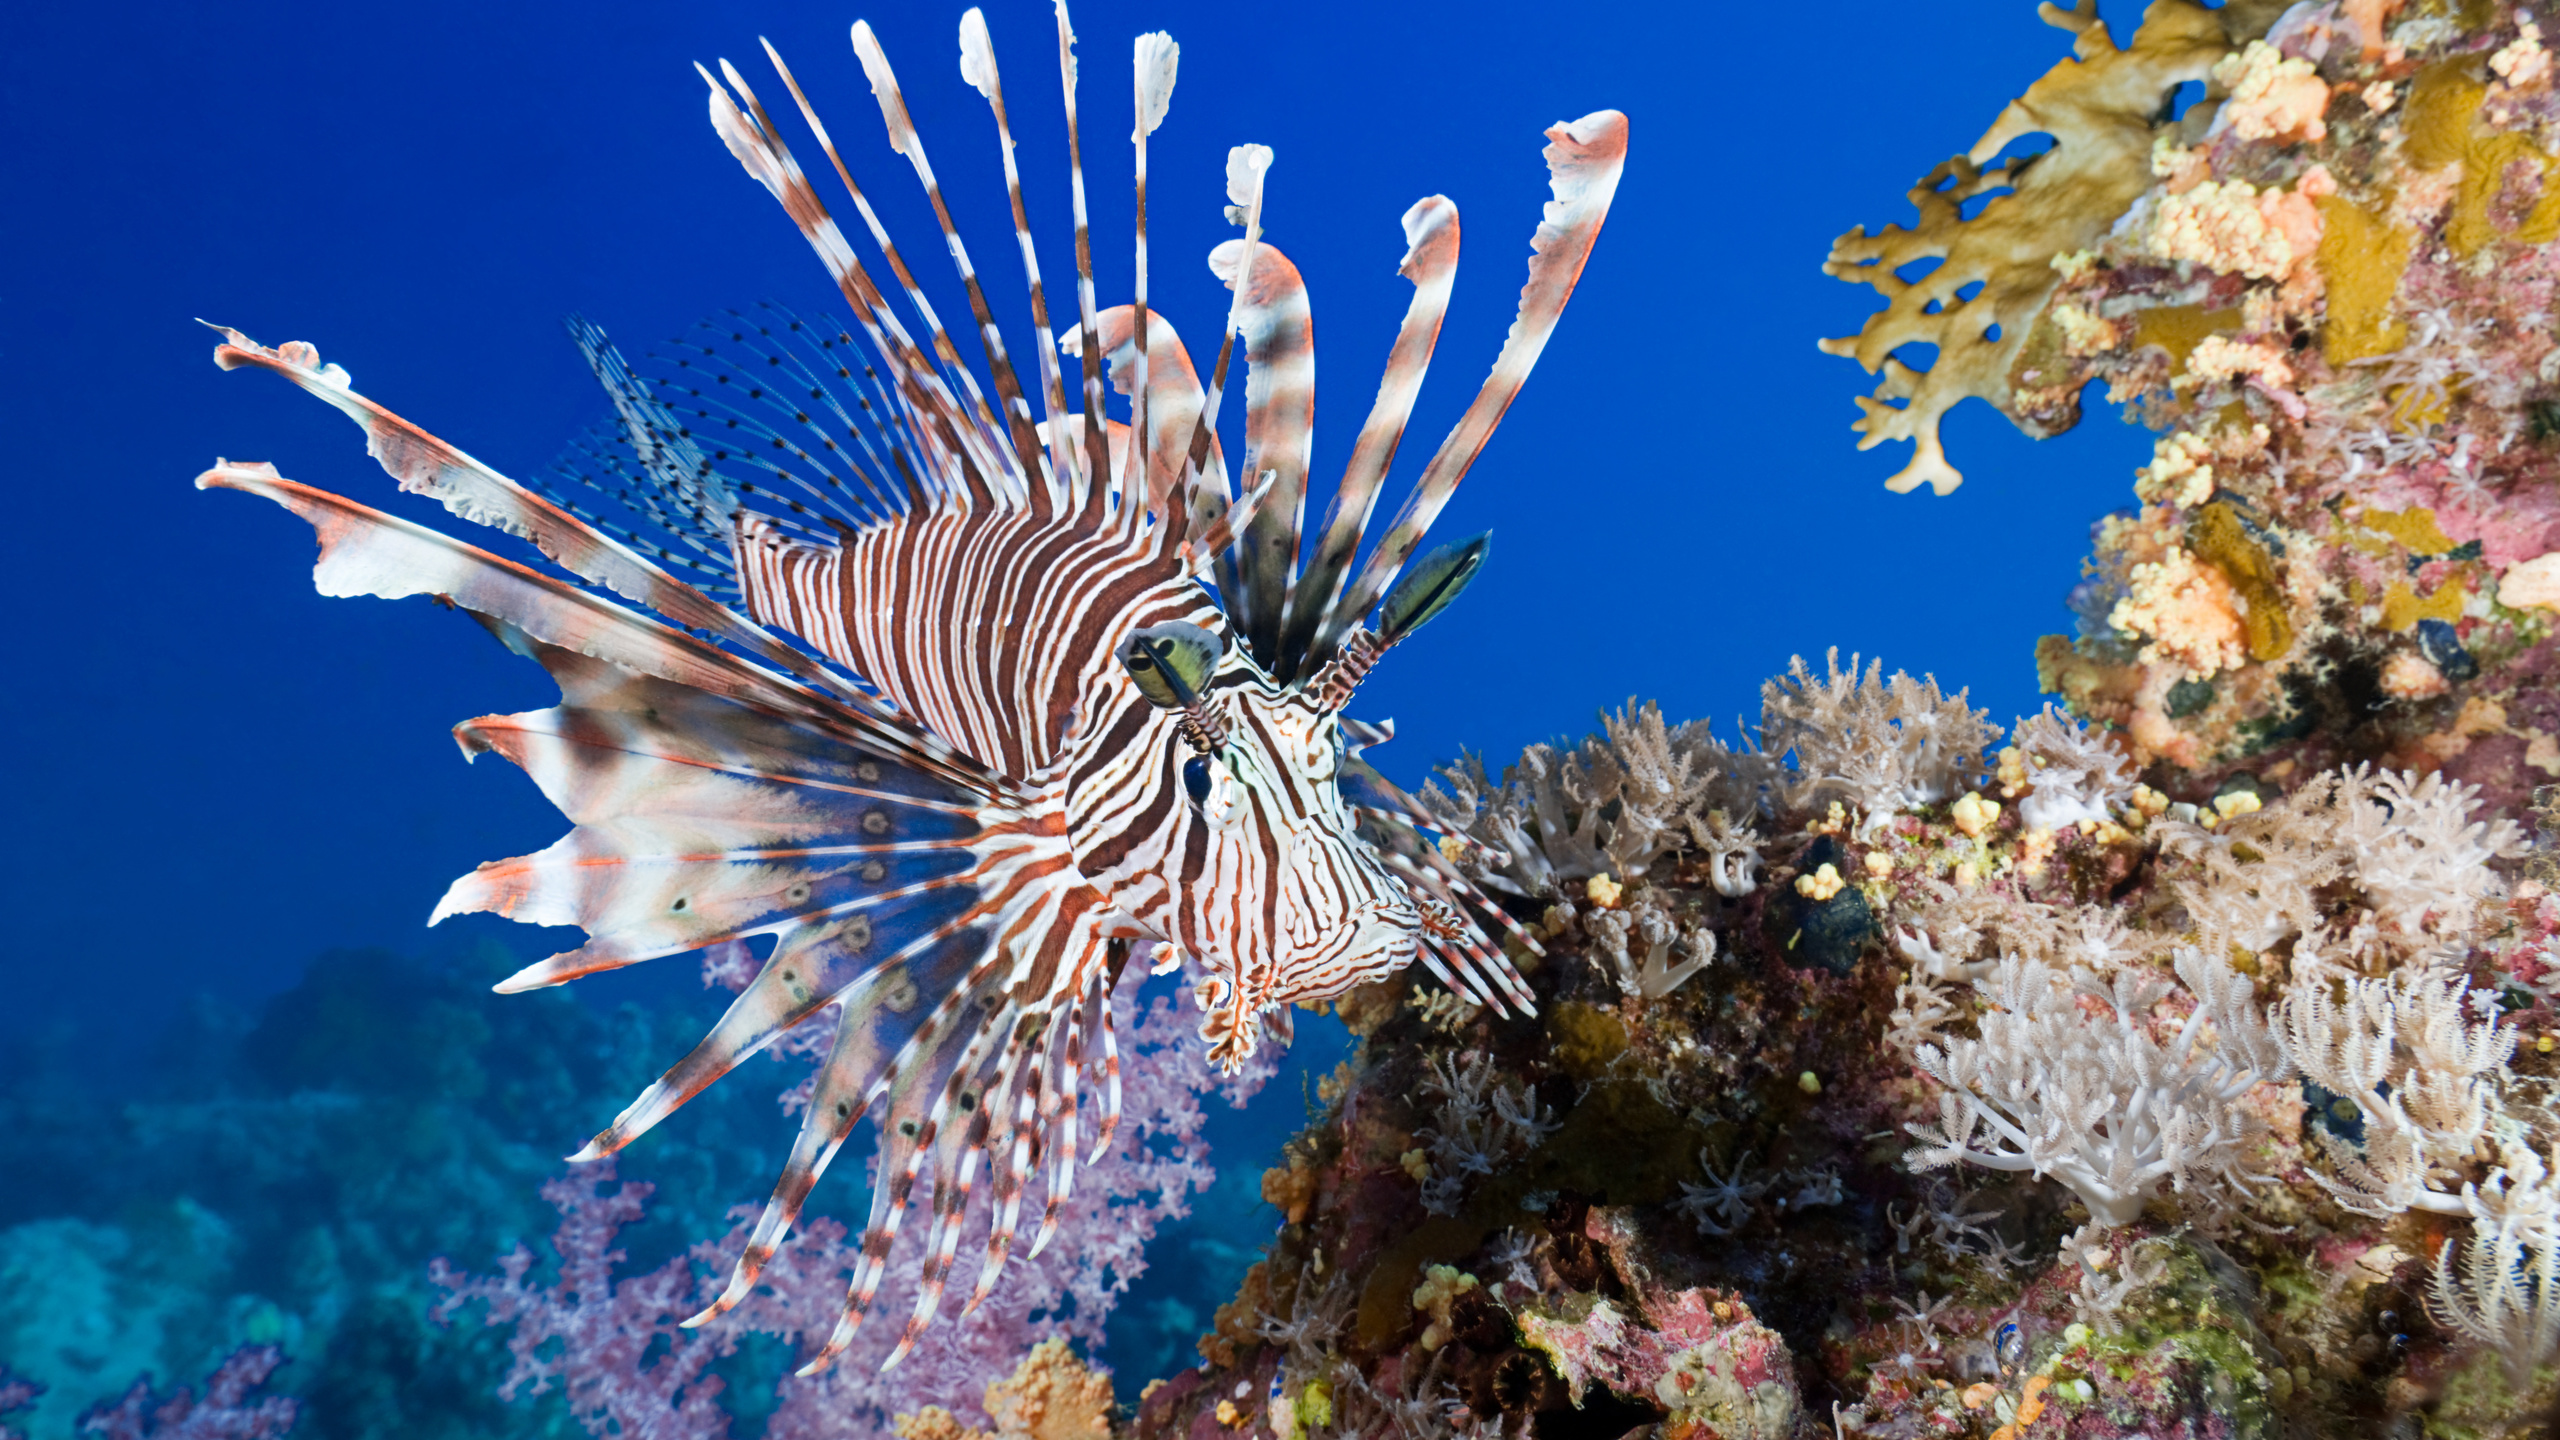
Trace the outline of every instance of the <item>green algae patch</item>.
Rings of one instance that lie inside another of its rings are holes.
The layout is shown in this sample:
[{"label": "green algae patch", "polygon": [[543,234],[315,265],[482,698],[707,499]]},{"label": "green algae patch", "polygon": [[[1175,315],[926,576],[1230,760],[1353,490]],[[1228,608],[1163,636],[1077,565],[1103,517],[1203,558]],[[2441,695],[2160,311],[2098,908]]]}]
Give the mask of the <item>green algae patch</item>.
[{"label": "green algae patch", "polygon": [[2323,357],[2334,367],[2401,348],[2405,340],[2406,325],[2390,319],[2390,309],[2413,249],[2414,235],[2408,228],[2391,226],[2386,219],[2336,195],[2317,200],[2323,226],[2316,259],[2327,286],[2327,318],[2322,337]]},{"label": "green algae patch", "polygon": [[2545,1364],[2520,1387],[2512,1383],[2496,1347],[2481,1346],[2474,1349],[2464,1364],[2445,1378],[2428,1416],[2427,1434],[2433,1440],[2502,1440],[2518,1433],[2514,1427],[2518,1416],[2545,1414],[2560,1401],[2560,1368]]},{"label": "green algae patch", "polygon": [[2137,312],[2133,317],[2135,346],[2158,346],[2170,356],[2173,374],[2184,374],[2189,357],[2198,344],[2210,335],[2240,331],[2245,319],[2238,308],[2207,311],[2195,304],[2152,307]]},{"label": "green algae patch", "polygon": [[1549,1014],[1548,1027],[1555,1059],[1574,1079],[1588,1081],[1598,1078],[1627,1047],[1630,1035],[1623,1021],[1614,1014],[1587,1003],[1572,1001],[1553,1006]]},{"label": "green algae patch", "polygon": [[2274,561],[2265,546],[2252,537],[2233,506],[2224,501],[2205,505],[2188,528],[2187,546],[2201,559],[2219,570],[2248,604],[2243,620],[2251,659],[2262,662],[2278,660],[2290,650],[2293,640]]},{"label": "green algae patch", "polygon": [[2473,121],[2487,94],[2487,84],[2476,77],[2474,63],[2458,57],[2427,66],[2411,85],[2403,116],[2403,157],[2414,169],[2429,170],[2466,159],[2473,139]]},{"label": "green algae patch", "polygon": [[2203,1254],[2188,1245],[2151,1244],[2144,1247],[2166,1263],[2164,1275],[2125,1307],[2121,1331],[2092,1333],[2087,1343],[2087,1368],[2098,1389],[2089,1405],[2117,1425],[2138,1426],[2169,1415],[2208,1414],[2222,1418],[2234,1440],[2273,1436],[2278,1432],[2275,1405],[2281,1361],[2250,1318],[2247,1300],[2220,1283]]}]

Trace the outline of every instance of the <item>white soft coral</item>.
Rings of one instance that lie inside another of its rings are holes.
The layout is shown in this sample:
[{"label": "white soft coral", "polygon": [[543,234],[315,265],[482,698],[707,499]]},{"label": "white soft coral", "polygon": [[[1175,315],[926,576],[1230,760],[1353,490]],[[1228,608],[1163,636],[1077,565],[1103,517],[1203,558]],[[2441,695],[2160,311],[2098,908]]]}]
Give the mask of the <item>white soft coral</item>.
[{"label": "white soft coral", "polygon": [[[2081,1197],[2098,1225],[2113,1226],[2133,1221],[2164,1182],[2181,1192],[2202,1183],[2251,1179],[2243,1163],[2261,1127],[2239,1100],[2256,1085],[2283,1077],[2289,1067],[2253,1002],[2251,982],[2214,956],[2181,949],[2174,964],[2194,1007],[2165,1037],[2154,1033],[2153,1011],[2171,992],[2164,976],[2131,966],[2105,976],[2066,974],[2035,960],[2006,955],[1976,986],[1990,1005],[1978,1022],[1978,1037],[1920,1046],[1915,1062],[1944,1088],[1939,1127],[1908,1127],[1924,1143],[1907,1157],[1916,1170],[1963,1163],[2060,1179]],[[2216,1044],[2202,1044],[2209,1024]]]},{"label": "white soft coral", "polygon": [[2017,801],[2021,821],[2030,829],[2057,830],[2084,822],[2111,823],[2134,794],[2136,779],[2130,758],[2101,732],[2060,714],[2050,704],[2038,715],[2020,722],[2011,739],[2023,771],[2023,798]]},{"label": "white soft coral", "polygon": [[2491,1183],[2472,1195],[2474,1222],[2466,1243],[2444,1245],[2430,1286],[2436,1314],[2448,1326],[2499,1351],[2512,1384],[2522,1391],[2535,1371],[2560,1354],[2560,1189],[2551,1170],[2560,1164],[2560,1150],[2555,1150],[2550,1163],[2518,1146]]},{"label": "white soft coral", "polygon": [[1833,649],[1827,654],[1827,677],[1816,677],[1798,656],[1786,675],[1765,684],[1762,747],[1772,756],[1792,751],[1797,762],[1787,798],[1791,808],[1806,808],[1823,793],[1841,792],[1862,812],[1861,833],[1870,833],[1901,810],[1951,800],[1981,783],[1984,751],[2001,737],[1999,728],[1966,703],[1965,691],[1946,697],[1933,678],[1916,680],[1901,671],[1883,680],[1880,661],[1870,662],[1861,674],[1857,656],[1844,672]]},{"label": "white soft coral", "polygon": [[2487,1134],[2495,1103],[2490,1084],[2516,1043],[2513,1028],[2497,1026],[2486,992],[2469,993],[2458,977],[2409,971],[2386,979],[2333,978],[2316,970],[2299,977],[2281,1005],[2282,1044],[2307,1079],[2358,1106],[2366,1124],[2361,1146],[2350,1145],[2325,1131],[2314,1132],[2338,1177],[2313,1174],[2348,1209],[2381,1217],[2414,1208],[2452,1216],[2473,1213],[2469,1200],[2456,1190],[2461,1171]]},{"label": "white soft coral", "polygon": [[1756,833],[1721,817],[1757,815],[1771,763],[1747,746],[1732,749],[1715,740],[1706,721],[1667,726],[1655,704],[1633,702],[1602,718],[1603,731],[1570,748],[1532,744],[1496,783],[1476,756],[1444,769],[1419,797],[1423,807],[1448,833],[1466,836],[1487,848],[1473,868],[1491,887],[1514,894],[1552,898],[1567,893],[1565,883],[1607,873],[1622,878],[1642,875],[1665,853],[1730,837],[1748,859],[1724,858],[1746,894],[1757,862]]}]

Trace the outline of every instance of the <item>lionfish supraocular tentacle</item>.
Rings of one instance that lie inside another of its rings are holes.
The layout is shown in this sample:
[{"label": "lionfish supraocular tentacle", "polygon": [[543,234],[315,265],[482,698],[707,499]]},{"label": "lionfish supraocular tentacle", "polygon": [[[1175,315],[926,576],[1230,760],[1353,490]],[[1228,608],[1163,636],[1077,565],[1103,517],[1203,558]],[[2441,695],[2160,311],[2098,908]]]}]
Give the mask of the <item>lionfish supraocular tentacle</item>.
[{"label": "lionfish supraocular tentacle", "polygon": [[[1137,942],[1168,944],[1205,967],[1203,1030],[1220,1065],[1239,1065],[1265,1029],[1284,1044],[1290,1003],[1325,998],[1419,959],[1454,989],[1501,1010],[1534,1003],[1486,926],[1535,944],[1423,837],[1414,803],[1358,758],[1388,733],[1340,714],[1369,668],[1452,599],[1484,558],[1480,540],[1407,562],[1537,358],[1604,220],[1625,148],[1625,119],[1606,110],[1548,131],[1552,190],[1516,318],[1491,375],[1364,566],[1353,566],[1447,309],[1459,235],[1455,207],[1434,196],[1405,212],[1403,272],[1416,290],[1313,555],[1304,557],[1314,379],[1311,311],[1297,268],[1262,236],[1267,149],[1238,146],[1228,161],[1229,218],[1245,230],[1210,256],[1233,295],[1208,383],[1146,293],[1145,138],[1166,118],[1178,50],[1153,35],[1136,45],[1137,284],[1130,307],[1097,306],[1076,123],[1074,34],[1057,10],[1077,259],[1077,333],[1053,336],[991,41],[978,11],[961,21],[961,75],[991,106],[1035,330],[1038,415],[884,54],[867,25],[851,35],[891,140],[927,194],[970,305],[992,404],[790,71],[765,48],[892,278],[878,284],[736,67],[702,68],[714,131],[802,230],[851,310],[850,330],[736,316],[701,333],[661,380],[634,374],[591,325],[572,329],[615,407],[624,445],[570,476],[586,507],[617,500],[634,523],[544,499],[361,397],[306,345],[270,351],[232,333],[216,359],[274,370],[351,415],[400,484],[529,541],[592,591],[250,466],[218,466],[198,483],[264,494],[314,524],[323,593],[443,596],[553,674],[559,705],[457,727],[467,755],[494,750],[521,766],[574,824],[549,850],[487,865],[453,885],[436,916],[479,909],[586,929],[586,945],[527,967],[501,988],[524,989],[655,957],[762,937],[770,949],[725,1016],[580,1154],[611,1154],[796,1025],[835,1025],[799,1134],[725,1290],[693,1324],[746,1296],[858,1121],[881,1127],[879,1170],[844,1311],[810,1369],[843,1352],[876,1299],[909,1207],[929,1184],[920,1286],[890,1364],[931,1321],[975,1214],[988,1226],[972,1308],[998,1283],[1033,1186],[1045,1193],[1031,1255],[1053,1240],[1083,1152],[1083,1086],[1100,1084],[1090,1161],[1113,1145],[1122,1098],[1109,991]],[[1246,367],[1243,471],[1232,480],[1215,432],[1239,337]],[[736,610],[673,575],[670,564],[736,580]],[[1083,404],[1071,413],[1058,351],[1079,357]],[[1106,385],[1130,400],[1127,424],[1104,416]]]}]

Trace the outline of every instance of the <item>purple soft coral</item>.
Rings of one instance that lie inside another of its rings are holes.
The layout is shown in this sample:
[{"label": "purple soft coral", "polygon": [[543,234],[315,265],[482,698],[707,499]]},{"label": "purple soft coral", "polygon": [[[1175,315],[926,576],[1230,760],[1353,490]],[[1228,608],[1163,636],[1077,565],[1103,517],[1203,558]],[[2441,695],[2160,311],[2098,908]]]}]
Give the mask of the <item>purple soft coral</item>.
[{"label": "purple soft coral", "polygon": [[[677,1325],[712,1293],[755,1212],[742,1206],[735,1230],[648,1274],[613,1280],[616,1233],[642,1215],[651,1186],[616,1179],[610,1161],[554,1179],[543,1192],[563,1215],[551,1244],[561,1259],[558,1278],[547,1287],[528,1282],[536,1257],[523,1246],[501,1260],[497,1275],[468,1275],[439,1259],[430,1279],[447,1293],[434,1312],[440,1321],[474,1301],[486,1302],[485,1324],[510,1326],[514,1366],[500,1393],[510,1399],[564,1387],[574,1416],[593,1434],[651,1437],[725,1436],[728,1418],[716,1401],[724,1383],[708,1369],[752,1333],[803,1343],[807,1325],[837,1309],[858,1253],[835,1220],[813,1219],[779,1249],[755,1293],[730,1312],[690,1332]],[[1160,1224],[1188,1213],[1187,1196],[1213,1180],[1201,1140],[1200,1087],[1222,1086],[1239,1104],[1269,1071],[1222,1079],[1204,1061],[1205,1044],[1170,999],[1139,1006],[1145,967],[1133,962],[1113,1002],[1129,1051],[1123,1121],[1108,1156],[1083,1176],[1060,1221],[1073,1240],[1009,1262],[1014,1278],[965,1318],[929,1330],[895,1371],[879,1369],[900,1335],[895,1324],[867,1325],[834,1368],[788,1385],[765,1430],[773,1438],[878,1434],[895,1415],[934,1403],[981,1422],[980,1391],[1040,1339],[1056,1334],[1097,1345],[1116,1300],[1145,1269],[1144,1246]],[[894,1261],[884,1290],[912,1292],[924,1255],[912,1250]],[[950,1283],[959,1294],[974,1288],[974,1264],[964,1258]]]},{"label": "purple soft coral", "polygon": [[[279,1346],[261,1345],[238,1348],[206,1379],[202,1400],[182,1385],[171,1399],[161,1400],[143,1377],[121,1399],[91,1407],[77,1422],[79,1432],[112,1440],[276,1440],[291,1431],[299,1417],[301,1403],[290,1397],[254,1395],[286,1358]],[[0,1404],[23,1383],[0,1386]]]}]

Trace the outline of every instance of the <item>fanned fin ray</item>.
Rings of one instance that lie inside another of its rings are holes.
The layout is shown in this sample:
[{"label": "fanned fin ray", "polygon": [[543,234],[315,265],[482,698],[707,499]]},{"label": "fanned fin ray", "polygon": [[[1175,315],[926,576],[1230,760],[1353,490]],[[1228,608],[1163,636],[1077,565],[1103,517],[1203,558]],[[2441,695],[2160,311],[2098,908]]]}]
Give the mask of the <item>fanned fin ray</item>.
[{"label": "fanned fin ray", "polygon": [[[1271,477],[1271,490],[1243,530],[1236,567],[1242,595],[1229,605],[1256,656],[1282,684],[1295,677],[1280,642],[1291,588],[1297,575],[1314,413],[1315,357],[1309,301],[1301,275],[1291,260],[1270,244],[1231,239],[1213,249],[1208,263],[1221,280],[1239,291],[1233,305],[1248,364],[1244,474]],[[1250,255],[1250,274],[1238,274]]]},{"label": "fanned fin ray", "polygon": [[1289,615],[1278,654],[1296,675],[1309,675],[1327,656],[1309,652],[1321,625],[1339,599],[1426,374],[1449,303],[1460,246],[1458,209],[1443,196],[1431,196],[1415,203],[1401,219],[1408,249],[1398,270],[1415,288],[1388,357],[1375,399],[1329,506],[1315,550],[1290,592]]},{"label": "fanned fin ray", "polygon": [[1426,466],[1413,492],[1319,632],[1313,652],[1325,653],[1375,605],[1481,451],[1543,351],[1587,261],[1614,196],[1626,154],[1627,120],[1620,112],[1605,110],[1550,128],[1545,153],[1554,195],[1532,240],[1533,253],[1516,317],[1484,386]]}]

